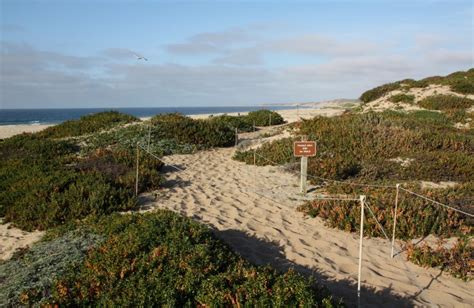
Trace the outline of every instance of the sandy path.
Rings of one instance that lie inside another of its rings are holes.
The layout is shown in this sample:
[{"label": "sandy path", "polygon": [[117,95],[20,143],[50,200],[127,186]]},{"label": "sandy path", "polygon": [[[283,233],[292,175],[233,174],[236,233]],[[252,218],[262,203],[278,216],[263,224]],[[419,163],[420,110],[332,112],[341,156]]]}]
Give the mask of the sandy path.
[{"label": "sandy path", "polygon": [[[356,303],[356,289],[358,262],[358,235],[325,227],[320,219],[306,218],[294,209],[301,203],[298,193],[298,178],[277,167],[256,167],[231,160],[234,149],[219,149],[190,155],[177,155],[166,157],[167,162],[181,166],[185,171],[176,171],[168,167],[167,179],[169,187],[156,192],[158,198],[153,202],[153,194],[143,195],[144,211],[156,208],[167,208],[205,223],[216,229],[216,234],[227,242],[243,256],[258,264],[269,263],[281,269],[292,267],[303,273],[312,274],[329,287],[336,296],[344,297],[347,303]],[[435,269],[424,269],[406,261],[402,254],[390,260],[390,243],[381,239],[365,239],[364,247],[362,304],[376,306],[440,305],[444,306],[469,307],[474,304],[474,282],[463,282]]]},{"label": "sandy path", "polygon": [[10,258],[17,249],[29,247],[30,246],[41,238],[44,233],[40,231],[28,232],[22,230],[14,227],[9,224],[0,224],[0,260],[6,260]]}]

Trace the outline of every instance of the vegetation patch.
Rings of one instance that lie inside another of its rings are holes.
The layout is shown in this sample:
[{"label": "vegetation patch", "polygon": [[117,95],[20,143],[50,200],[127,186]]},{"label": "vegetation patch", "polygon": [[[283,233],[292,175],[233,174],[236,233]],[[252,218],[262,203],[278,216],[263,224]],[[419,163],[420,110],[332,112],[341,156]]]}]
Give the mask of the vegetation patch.
[{"label": "vegetation patch", "polygon": [[456,277],[465,280],[472,280],[473,276],[472,267],[471,263],[474,257],[474,246],[472,242],[472,238],[466,237],[461,237],[457,242],[453,248],[446,248],[440,243],[437,248],[433,249],[433,248],[425,244],[421,246],[416,246],[411,243],[407,244],[406,251],[407,249],[407,259],[418,265],[426,267],[437,267],[444,271],[447,271]]},{"label": "vegetation patch", "polygon": [[[473,221],[466,219],[466,216],[401,191],[399,195],[397,218],[396,238],[405,240],[423,237],[431,234],[443,237],[456,236],[473,233]],[[318,216],[324,219],[329,226],[350,232],[358,232],[360,221],[360,203],[356,201],[313,200],[300,206],[298,210],[312,217]],[[364,188],[348,185],[331,184],[324,187],[324,193],[332,195],[348,195],[353,196],[364,195],[368,196],[367,202],[378,221],[388,233],[393,227],[393,212],[395,201],[395,188],[378,188],[368,187]],[[449,204],[468,211],[474,210],[465,200],[472,191],[472,184],[464,184],[460,186],[444,189],[434,189],[422,193],[442,203]],[[364,234],[375,237],[384,237],[382,230],[378,227],[376,221],[370,212],[366,210],[366,219],[364,227]],[[406,184],[403,186],[416,191],[421,191],[420,185]]]},{"label": "vegetation patch", "polygon": [[365,103],[375,100],[382,97],[388,93],[395,90],[399,89],[401,87],[400,83],[389,83],[372,89],[365,92],[361,95],[360,100],[364,102]]},{"label": "vegetation patch", "polygon": [[399,89],[406,91],[410,90],[412,88],[423,88],[433,84],[448,85],[453,92],[464,94],[474,94],[474,68],[469,69],[471,70],[455,72],[446,76],[434,76],[422,79],[417,81],[412,79],[406,79],[399,81],[382,85],[365,92],[361,95],[360,99],[365,103],[375,100],[383,96],[392,91]]},{"label": "vegetation patch", "polygon": [[389,99],[389,101],[396,103],[406,103],[410,104],[414,103],[415,97],[414,95],[409,95],[402,93],[400,94],[392,95]]},{"label": "vegetation patch", "polygon": [[130,115],[117,112],[118,111],[107,111],[84,116],[83,116],[78,120],[74,120],[66,121],[60,124],[46,128],[46,129],[38,133],[38,135],[43,137],[58,138],[79,136],[100,131],[101,130],[108,129],[123,124],[140,121],[140,119]]},{"label": "vegetation patch", "polygon": [[464,97],[460,97],[451,95],[436,95],[430,96],[422,100],[418,104],[422,107],[427,109],[436,110],[441,110],[445,111],[448,110],[452,110],[467,109],[474,106],[474,100],[469,99]]},{"label": "vegetation patch", "polygon": [[34,302],[40,305],[51,299],[52,292],[52,288],[57,278],[59,277],[72,267],[80,265],[87,252],[101,241],[101,237],[95,234],[82,231],[71,231],[55,239],[34,244],[31,248],[22,250],[18,252],[9,260],[0,263],[0,306],[5,307],[17,307],[25,304]]},{"label": "vegetation patch", "polygon": [[249,132],[253,131],[254,127],[252,122],[249,120],[247,116],[238,116],[222,115],[220,116],[214,116],[208,119],[210,120],[210,121],[215,123],[224,124],[223,126],[227,126],[231,129],[235,131],[236,128],[240,132]]},{"label": "vegetation patch", "polygon": [[[469,181],[473,178],[474,160],[471,154],[474,149],[474,131],[459,131],[453,127],[446,115],[425,111],[409,113],[386,111],[381,113],[349,114],[331,118],[321,117],[303,121],[296,135],[307,135],[309,140],[318,141],[318,155],[309,159],[308,168],[309,175],[336,180],[354,180],[368,182],[404,182],[409,180],[460,181]],[[271,142],[256,150],[258,165],[284,164],[293,161],[292,148],[293,144],[291,139]],[[253,150],[245,152],[237,152],[234,158],[253,165]],[[414,160],[408,169],[390,160],[397,157],[406,157]]]},{"label": "vegetation patch", "polygon": [[182,144],[192,144],[201,145],[205,147],[224,147],[233,145],[235,142],[235,131],[230,128],[228,124],[222,121],[215,121],[207,119],[203,120],[196,120],[177,113],[154,116],[151,120],[155,134],[155,138],[164,139],[173,139]]},{"label": "vegetation patch", "polygon": [[284,124],[284,120],[282,116],[276,112],[264,109],[260,110],[254,111],[248,113],[246,117],[246,121],[251,124],[255,123],[256,126],[268,126]]},{"label": "vegetation patch", "polygon": [[[281,274],[268,267],[258,267],[249,263],[237,255],[225,244],[216,238],[209,229],[189,219],[168,211],[161,210],[155,213],[149,214],[121,215],[115,214],[97,219],[90,219],[79,226],[88,232],[97,234],[104,239],[99,245],[88,251],[84,260],[80,263],[74,263],[66,272],[56,279],[50,290],[49,296],[44,296],[34,288],[23,292],[20,297],[25,305],[44,304],[74,306],[185,306],[268,306],[277,307],[300,306],[308,307],[313,306],[334,307],[336,305],[327,291],[292,271]],[[61,230],[57,230],[57,235],[61,234]]]}]

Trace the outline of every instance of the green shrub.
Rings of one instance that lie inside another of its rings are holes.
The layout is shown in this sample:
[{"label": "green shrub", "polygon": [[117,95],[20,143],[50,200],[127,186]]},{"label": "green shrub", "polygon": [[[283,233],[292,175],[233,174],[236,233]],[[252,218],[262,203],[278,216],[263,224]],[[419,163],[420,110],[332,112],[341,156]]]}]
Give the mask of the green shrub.
[{"label": "green shrub", "polygon": [[[38,138],[34,135],[24,135],[5,140],[0,147],[0,153],[5,159],[0,160],[0,215],[4,216],[5,222],[13,222],[16,226],[26,230],[38,229],[42,230],[56,226],[75,219],[80,219],[90,215],[100,215],[118,211],[133,209],[136,205],[135,188],[135,167],[136,154],[133,149],[123,150],[102,150],[78,159],[75,150],[78,148],[69,142]],[[141,157],[139,191],[158,187],[161,181],[159,170],[164,164],[141,151]]]},{"label": "green shrub", "polygon": [[[473,176],[474,162],[470,155],[474,149],[474,132],[457,130],[450,124],[445,115],[424,111],[409,113],[387,112],[382,113],[348,114],[333,118],[319,117],[303,121],[297,134],[306,135],[312,140],[317,141],[318,154],[308,160],[308,173],[312,176],[317,176],[336,180],[355,179],[362,181],[377,181],[436,180],[453,180],[464,181]],[[259,156],[263,156],[279,165],[293,161],[292,140],[286,139],[266,144],[257,150],[257,165],[271,165],[272,163]],[[234,158],[253,165],[253,150],[245,152],[237,152]],[[412,167],[406,168],[390,160],[399,157],[415,159]]]},{"label": "green shrub", "polygon": [[[472,222],[466,220],[465,216],[453,211],[401,191],[399,197],[396,237],[398,239],[409,239],[422,237],[431,234],[442,236],[448,236],[468,234],[472,234]],[[358,232],[360,221],[360,203],[356,201],[313,200],[305,203],[297,209],[313,217],[321,217],[331,227],[338,228],[350,232]],[[347,195],[351,196],[362,195],[368,196],[367,202],[379,222],[387,232],[393,228],[393,214],[395,195],[395,188],[378,188],[368,187],[362,188],[348,184],[344,185],[331,184],[324,187],[325,194],[333,195]],[[455,205],[459,208],[469,211],[469,206],[462,202],[473,185],[468,185],[459,187],[426,191],[422,194],[441,202]],[[385,237],[370,212],[366,210],[366,219],[364,227],[366,235],[380,237]],[[420,187],[413,185],[403,185],[411,190],[420,191]]]},{"label": "green shrub", "polygon": [[[266,143],[256,150],[255,161],[256,165],[261,166],[266,165],[285,164],[294,161],[293,152],[293,146],[294,138],[285,138],[283,139],[277,140],[270,143]],[[254,164],[254,150],[248,151],[236,151],[233,158],[236,160],[245,162],[248,164]]]},{"label": "green shrub", "polygon": [[474,100],[469,99],[450,95],[436,95],[434,96],[430,96],[425,98],[418,103],[422,107],[427,109],[436,110],[444,110],[461,109],[465,109],[469,108],[474,105]]},{"label": "green shrub", "polygon": [[108,129],[118,125],[139,121],[139,119],[130,115],[120,113],[116,111],[110,111],[106,112],[102,112],[89,115],[83,116],[78,120],[70,120],[54,126],[49,127],[37,134],[42,137],[58,138],[78,136],[91,133],[97,132],[101,130]]},{"label": "green shrub", "polygon": [[177,113],[174,114],[167,114],[154,116],[151,120],[154,127],[155,136],[160,139],[173,139],[182,144],[190,144],[201,145],[205,147],[223,147],[235,144],[235,131],[230,128],[226,122],[207,120],[196,120]]},{"label": "green shrub", "polygon": [[392,102],[396,103],[400,102],[405,103],[410,103],[408,104],[414,103],[415,96],[413,95],[402,94],[404,93],[401,94],[393,95],[388,99]]},{"label": "green shrub", "polygon": [[291,271],[281,274],[270,268],[253,266],[233,252],[207,228],[189,219],[168,211],[161,210],[151,214],[115,215],[98,219],[89,219],[83,227],[88,232],[95,233],[104,239],[99,246],[89,251],[81,264],[76,263],[57,279],[48,297],[28,296],[39,293],[34,289],[22,293],[23,304],[31,305],[39,302],[63,306],[211,306],[273,306],[277,307],[298,306],[316,306],[333,307],[333,302],[327,291]]},{"label": "green shrub", "polygon": [[471,70],[455,72],[446,76],[432,76],[417,81],[412,79],[407,79],[387,84],[374,88],[363,93],[359,99],[366,103],[372,101],[381,97],[391,91],[398,89],[408,90],[412,88],[423,88],[428,86],[431,84],[449,85],[452,91],[463,94],[474,94],[474,69],[469,69]]},{"label": "green shrub", "polygon": [[463,80],[456,82],[450,87],[452,91],[464,94],[474,94],[474,81]]},{"label": "green shrub", "polygon": [[281,116],[281,115],[276,112],[268,110],[262,109],[263,110],[253,111],[248,113],[246,117],[246,119],[251,126],[254,122],[256,126],[264,126],[279,125],[284,123],[284,119]]},{"label": "green shrub", "polygon": [[399,83],[389,83],[372,89],[365,92],[361,95],[360,100],[364,102],[365,103],[375,100],[383,96],[389,92],[399,89],[401,87]]},{"label": "green shrub", "polygon": [[30,302],[45,302],[50,299],[51,289],[55,282],[55,280],[63,274],[73,266],[78,266],[84,258],[88,250],[95,246],[101,241],[101,237],[90,232],[78,231],[72,231],[50,241],[39,242],[35,244],[30,248],[16,253],[10,260],[6,261],[0,262],[0,306],[5,307],[18,307]]},{"label": "green shrub", "polygon": [[236,116],[223,115],[219,116],[215,116],[208,119],[214,123],[221,123],[233,130],[237,128],[239,132],[250,132],[254,130],[253,123],[252,123],[248,120],[247,116]]},{"label": "green shrub", "polygon": [[407,255],[407,259],[418,265],[428,267],[441,267],[442,270],[446,270],[452,274],[455,277],[465,280],[472,280],[473,275],[471,262],[474,254],[474,248],[472,241],[469,237],[463,237],[457,240],[456,245],[449,249],[440,245],[435,249],[434,249],[427,245],[415,246],[411,243],[406,244]]}]

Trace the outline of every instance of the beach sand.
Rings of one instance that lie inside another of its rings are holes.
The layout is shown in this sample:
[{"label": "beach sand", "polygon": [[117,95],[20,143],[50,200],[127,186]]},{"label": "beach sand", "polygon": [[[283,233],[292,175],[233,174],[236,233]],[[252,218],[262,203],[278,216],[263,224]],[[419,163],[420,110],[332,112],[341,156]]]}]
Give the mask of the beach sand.
[{"label": "beach sand", "polygon": [[[185,170],[178,172],[167,166],[167,183],[163,189],[142,196],[143,211],[151,211],[155,209],[169,209],[211,226],[217,235],[244,257],[258,264],[270,264],[281,270],[293,268],[302,273],[314,276],[338,297],[343,297],[350,306],[355,306],[357,302],[356,290],[358,266],[359,236],[325,226],[321,219],[306,217],[295,209],[306,200],[299,193],[299,178],[280,167],[256,167],[232,160],[235,147],[201,152],[190,155],[174,155],[163,158],[167,163],[176,165]],[[365,238],[363,245],[362,285],[362,305],[378,307],[427,306],[471,307],[474,303],[474,282],[463,282],[438,269],[424,268],[407,261],[403,252],[390,259],[390,241],[378,238]]]},{"label": "beach sand", "polygon": [[20,124],[18,125],[0,125],[0,139],[3,139],[8,138],[15,135],[23,133],[31,133],[38,132],[48,127],[53,126],[52,124],[43,124],[39,125],[25,124]]},{"label": "beach sand", "polygon": [[31,232],[27,232],[11,226],[11,224],[0,224],[0,260],[4,260],[9,259],[16,250],[20,248],[25,248],[32,245],[32,244],[40,239],[44,233],[39,231]]}]

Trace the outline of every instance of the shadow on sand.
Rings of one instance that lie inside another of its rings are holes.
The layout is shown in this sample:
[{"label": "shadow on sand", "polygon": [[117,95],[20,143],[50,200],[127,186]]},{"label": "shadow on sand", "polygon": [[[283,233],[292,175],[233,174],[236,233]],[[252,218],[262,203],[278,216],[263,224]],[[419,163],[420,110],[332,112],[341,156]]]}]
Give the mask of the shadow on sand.
[{"label": "shadow on sand", "polygon": [[[314,269],[294,263],[286,258],[282,248],[279,244],[260,239],[239,230],[213,230],[217,237],[225,241],[230,247],[244,258],[257,265],[264,265],[268,264],[280,271],[286,271],[291,268],[303,275],[308,277],[311,276],[320,284],[326,286],[336,298],[342,298],[347,306],[352,307],[356,307],[358,302],[357,297],[357,281],[354,279],[334,280],[323,273]],[[361,295],[361,307],[414,307],[413,297],[407,298],[394,293],[390,285],[387,289],[380,290],[367,286],[362,286]]]}]

